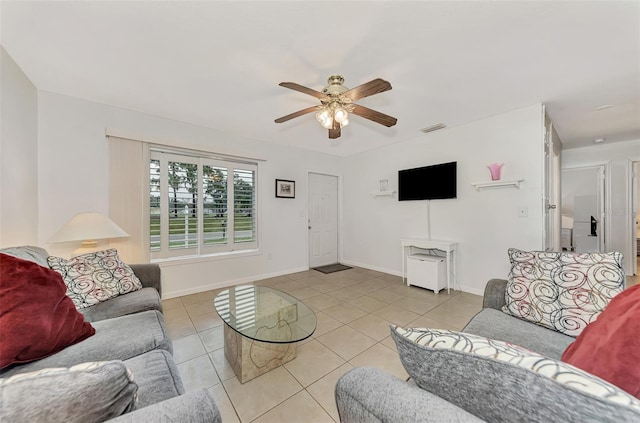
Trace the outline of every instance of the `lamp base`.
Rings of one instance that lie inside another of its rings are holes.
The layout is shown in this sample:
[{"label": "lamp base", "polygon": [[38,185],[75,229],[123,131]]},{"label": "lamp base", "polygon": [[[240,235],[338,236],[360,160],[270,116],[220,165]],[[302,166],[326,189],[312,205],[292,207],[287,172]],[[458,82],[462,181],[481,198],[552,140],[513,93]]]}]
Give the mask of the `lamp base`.
[{"label": "lamp base", "polygon": [[73,251],[72,253],[74,257],[77,256],[89,253],[92,253],[100,250],[100,248],[98,248],[98,242],[94,240],[88,240],[82,242],[81,247]]}]

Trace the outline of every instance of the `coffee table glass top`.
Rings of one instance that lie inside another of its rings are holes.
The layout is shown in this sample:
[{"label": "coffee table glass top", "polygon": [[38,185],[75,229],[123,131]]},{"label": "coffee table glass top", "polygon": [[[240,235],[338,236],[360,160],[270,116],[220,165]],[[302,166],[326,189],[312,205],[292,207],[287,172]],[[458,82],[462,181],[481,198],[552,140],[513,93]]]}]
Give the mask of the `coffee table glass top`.
[{"label": "coffee table glass top", "polygon": [[306,305],[299,300],[283,292],[265,286],[251,285],[239,285],[220,292],[214,299],[214,304],[217,312],[226,324],[237,332],[246,337],[258,341],[272,343],[289,343],[301,341],[312,335],[316,328],[316,317],[314,312]]}]

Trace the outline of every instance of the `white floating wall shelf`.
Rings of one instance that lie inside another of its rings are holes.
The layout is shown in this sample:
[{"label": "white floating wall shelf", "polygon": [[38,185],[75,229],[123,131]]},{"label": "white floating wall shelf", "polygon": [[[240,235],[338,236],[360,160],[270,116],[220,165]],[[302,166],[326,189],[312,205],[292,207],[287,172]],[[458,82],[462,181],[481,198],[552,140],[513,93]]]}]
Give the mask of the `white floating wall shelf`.
[{"label": "white floating wall shelf", "polygon": [[517,180],[500,180],[494,181],[476,182],[472,183],[476,190],[486,189],[493,188],[515,188],[520,189],[520,183],[525,179],[519,179]]},{"label": "white floating wall shelf", "polygon": [[387,196],[392,196],[397,192],[395,191],[378,191],[380,192],[375,192],[371,193],[372,197]]}]

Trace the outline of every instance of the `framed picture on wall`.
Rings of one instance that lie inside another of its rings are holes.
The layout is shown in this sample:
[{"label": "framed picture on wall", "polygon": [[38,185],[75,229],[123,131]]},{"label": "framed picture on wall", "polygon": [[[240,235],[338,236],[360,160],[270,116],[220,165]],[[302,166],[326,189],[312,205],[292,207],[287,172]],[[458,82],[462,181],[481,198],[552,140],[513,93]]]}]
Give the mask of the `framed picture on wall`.
[{"label": "framed picture on wall", "polygon": [[288,180],[284,180],[276,179],[276,198],[295,198],[295,181]]}]

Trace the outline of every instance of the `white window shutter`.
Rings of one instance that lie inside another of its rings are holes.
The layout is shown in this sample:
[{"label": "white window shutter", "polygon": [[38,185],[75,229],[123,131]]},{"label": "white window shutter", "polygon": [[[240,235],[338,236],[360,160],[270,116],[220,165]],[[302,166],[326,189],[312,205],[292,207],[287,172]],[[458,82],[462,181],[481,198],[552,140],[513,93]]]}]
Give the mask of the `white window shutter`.
[{"label": "white window shutter", "polygon": [[120,256],[126,263],[148,263],[150,259],[149,248],[149,164],[149,145],[145,142],[109,136],[109,217],[128,233],[131,237],[111,241],[110,246],[117,249]]}]

